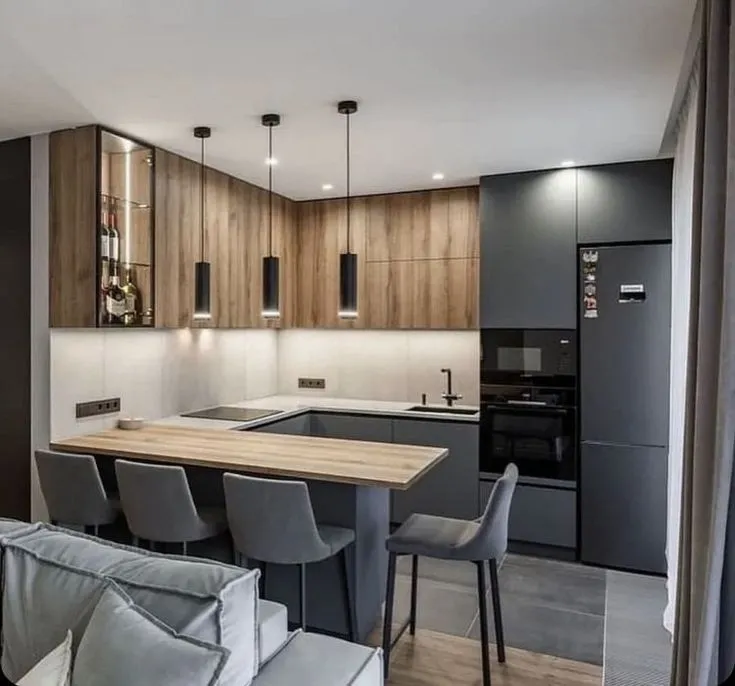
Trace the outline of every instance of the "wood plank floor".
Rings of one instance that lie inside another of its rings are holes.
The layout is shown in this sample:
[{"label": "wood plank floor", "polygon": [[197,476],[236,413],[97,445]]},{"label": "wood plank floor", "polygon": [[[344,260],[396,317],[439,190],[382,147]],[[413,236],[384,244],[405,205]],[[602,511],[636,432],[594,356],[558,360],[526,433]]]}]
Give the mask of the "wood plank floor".
[{"label": "wood plank floor", "polygon": [[[391,655],[391,673],[387,686],[482,686],[481,656],[478,641],[419,629],[414,638],[405,633]],[[491,644],[491,673],[493,686],[602,686],[602,667],[506,647],[506,664],[498,664],[495,653],[495,646]],[[379,645],[381,632],[376,632],[371,638],[372,643]]]}]

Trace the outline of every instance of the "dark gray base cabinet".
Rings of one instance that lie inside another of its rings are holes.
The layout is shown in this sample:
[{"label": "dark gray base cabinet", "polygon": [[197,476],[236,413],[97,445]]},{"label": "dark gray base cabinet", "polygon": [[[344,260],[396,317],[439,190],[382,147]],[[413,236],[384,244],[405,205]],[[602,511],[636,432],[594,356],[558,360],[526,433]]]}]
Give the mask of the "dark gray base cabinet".
[{"label": "dark gray base cabinet", "polygon": [[393,422],[393,443],[444,447],[449,449],[449,455],[407,491],[393,491],[392,497],[391,522],[400,523],[413,513],[420,513],[462,519],[475,519],[478,515],[478,503],[477,482],[479,474],[478,458],[479,427],[475,424],[412,420],[399,419]]},{"label": "dark gray base cabinet", "polygon": [[306,413],[284,419],[253,428],[252,431],[258,432],[278,434],[297,435],[311,435],[311,431],[312,419],[309,413]]},{"label": "dark gray base cabinet", "polygon": [[388,417],[380,417],[312,412],[311,436],[351,440],[356,440],[392,443],[392,420]]},{"label": "dark gray base cabinet", "polygon": [[[540,487],[522,484],[517,484],[511,507],[509,523],[509,540],[544,546],[575,549],[577,544],[576,511],[576,491]],[[480,481],[480,505],[484,510],[495,481]]]}]

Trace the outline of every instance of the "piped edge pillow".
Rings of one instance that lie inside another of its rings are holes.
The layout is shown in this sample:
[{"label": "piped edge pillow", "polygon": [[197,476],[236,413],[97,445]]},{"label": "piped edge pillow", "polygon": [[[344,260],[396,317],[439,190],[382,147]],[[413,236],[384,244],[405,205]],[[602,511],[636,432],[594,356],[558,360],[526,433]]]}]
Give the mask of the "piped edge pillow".
[{"label": "piped edge pillow", "polygon": [[195,684],[203,686],[215,686],[231,653],[228,649],[177,633],[141,608],[135,605],[130,597],[114,582],[108,582],[92,614],[75,656],[70,686],[128,686],[133,685],[180,686],[184,684]]}]

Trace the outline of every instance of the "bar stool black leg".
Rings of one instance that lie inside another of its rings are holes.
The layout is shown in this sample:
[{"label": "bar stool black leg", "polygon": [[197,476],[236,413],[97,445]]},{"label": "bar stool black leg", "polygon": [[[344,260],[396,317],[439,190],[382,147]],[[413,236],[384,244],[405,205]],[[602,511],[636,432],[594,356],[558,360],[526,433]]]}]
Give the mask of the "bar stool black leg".
[{"label": "bar stool black leg", "polygon": [[263,561],[259,562],[260,576],[260,587],[259,592],[261,598],[266,598],[267,588],[267,563]]},{"label": "bar stool black leg", "polygon": [[412,559],[411,597],[410,614],[410,621],[409,630],[411,635],[415,635],[416,629],[417,604],[418,576],[418,556],[413,554]]},{"label": "bar stool black leg", "polygon": [[357,641],[357,633],[354,601],[350,583],[347,553],[347,546],[339,552],[341,573],[341,577],[348,630],[349,640],[353,642]]},{"label": "bar stool black leg", "polygon": [[487,605],[487,597],[484,560],[475,562],[477,570],[478,598],[479,604],[479,614],[481,634],[482,665],[483,671],[483,686],[490,686],[491,682],[490,677],[489,644],[488,628]]},{"label": "bar stool black leg", "polygon": [[395,589],[396,563],[396,554],[391,552],[389,554],[386,596],[384,617],[383,638],[384,668],[384,678],[387,679],[389,675],[390,656],[391,648],[391,634],[392,626]]},{"label": "bar stool black leg", "polygon": [[491,591],[493,606],[493,611],[497,652],[499,662],[504,663],[506,659],[505,651],[503,627],[499,588],[497,562],[494,558],[489,561]]},{"label": "bar stool black leg", "polygon": [[306,565],[302,562],[299,566],[300,592],[300,621],[302,630],[306,631]]}]

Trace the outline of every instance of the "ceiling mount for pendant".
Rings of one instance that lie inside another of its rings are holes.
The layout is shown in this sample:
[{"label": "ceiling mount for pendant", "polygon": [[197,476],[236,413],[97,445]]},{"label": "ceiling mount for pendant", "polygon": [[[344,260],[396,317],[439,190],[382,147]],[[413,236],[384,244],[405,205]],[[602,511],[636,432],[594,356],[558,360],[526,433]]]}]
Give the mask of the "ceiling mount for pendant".
[{"label": "ceiling mount for pendant", "polygon": [[275,161],[273,154],[273,129],[281,124],[280,114],[270,113],[263,115],[261,119],[262,125],[268,128],[268,164],[269,168],[268,197],[269,216],[268,221],[268,254],[263,257],[262,272],[262,305],[261,316],[272,319],[280,317],[279,294],[279,279],[280,273],[278,257],[273,255],[273,172]]},{"label": "ceiling mount for pendant", "polygon": [[206,126],[196,126],[193,131],[194,137],[201,140],[200,189],[200,261],[195,263],[195,302],[193,318],[197,320],[206,320],[211,318],[211,270],[210,263],[205,258],[205,140],[211,137],[211,128]]},{"label": "ceiling mount for pendant", "polygon": [[353,100],[345,100],[339,102],[337,106],[338,113],[345,116],[346,126],[346,193],[345,197],[346,209],[346,252],[340,253],[339,309],[338,314],[339,318],[355,319],[358,315],[358,274],[357,255],[351,251],[351,142],[350,117],[358,111],[358,103]]}]

